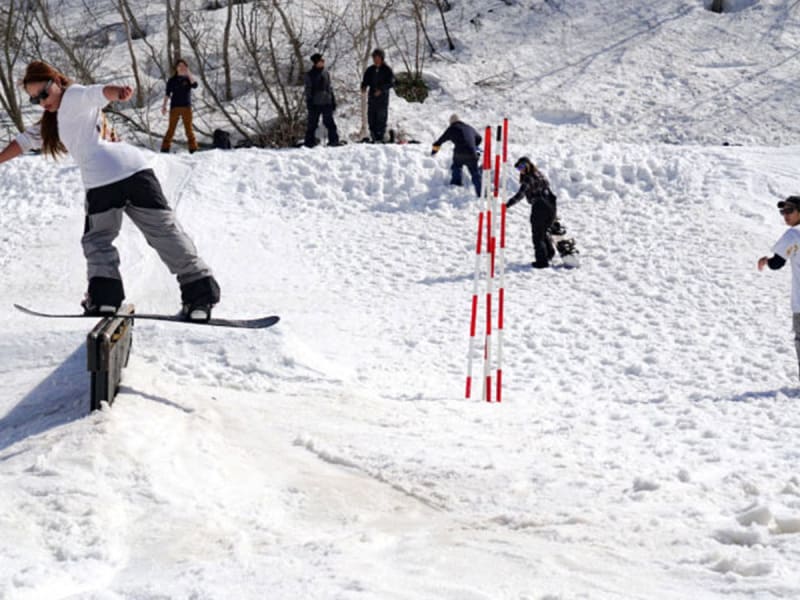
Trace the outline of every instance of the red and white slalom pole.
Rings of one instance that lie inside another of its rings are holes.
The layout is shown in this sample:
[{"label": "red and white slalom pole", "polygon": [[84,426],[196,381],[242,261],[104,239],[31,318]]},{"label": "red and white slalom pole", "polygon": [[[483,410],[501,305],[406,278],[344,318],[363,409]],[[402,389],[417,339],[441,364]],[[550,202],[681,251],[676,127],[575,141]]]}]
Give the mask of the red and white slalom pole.
[{"label": "red and white slalom pole", "polygon": [[484,214],[481,210],[478,220],[475,267],[473,291],[471,307],[470,330],[470,334],[468,358],[468,370],[466,384],[466,392],[465,396],[468,400],[471,396],[472,384],[472,371],[474,348],[474,343],[476,336],[477,328],[478,306],[478,293],[480,266],[481,251],[482,245],[483,221]]},{"label": "red and white slalom pole", "polygon": [[492,332],[492,318],[493,264],[494,260],[493,243],[493,228],[491,170],[492,166],[491,154],[492,146],[492,128],[488,125],[485,132],[484,179],[488,183],[484,187],[484,196],[486,203],[486,246],[487,254],[486,277],[486,323],[484,347],[483,377],[484,381],[482,399],[488,402],[492,402],[492,377],[491,370],[492,354],[491,350]]},{"label": "red and white slalom pole", "polygon": [[[505,285],[506,201],[509,183],[503,178],[503,165],[508,163],[508,120],[504,119],[502,127],[497,127],[497,146],[493,161],[492,147],[493,127],[487,126],[485,131],[481,189],[480,194],[481,211],[478,220],[478,231],[475,249],[475,268],[470,318],[470,334],[465,397],[470,399],[473,388],[473,361],[480,314],[480,277],[482,253],[485,248],[486,260],[485,324],[483,355],[483,372],[482,401],[493,402],[493,389],[496,390],[494,398],[496,402],[502,402],[502,374]],[[495,388],[492,380],[493,370],[492,340],[495,314],[497,314],[497,335],[498,343]],[[493,304],[495,280],[499,273],[498,304],[496,313]]]},{"label": "red and white slalom pole", "polygon": [[503,189],[500,210],[499,270],[498,311],[498,324],[497,328],[498,342],[496,381],[496,402],[502,402],[502,372],[503,350],[505,283],[504,277],[505,273],[505,245],[507,200],[508,196],[508,182],[505,176],[508,160],[508,137],[509,125],[507,118],[503,120],[502,133],[502,163],[498,159],[497,175],[498,183],[502,182]]}]

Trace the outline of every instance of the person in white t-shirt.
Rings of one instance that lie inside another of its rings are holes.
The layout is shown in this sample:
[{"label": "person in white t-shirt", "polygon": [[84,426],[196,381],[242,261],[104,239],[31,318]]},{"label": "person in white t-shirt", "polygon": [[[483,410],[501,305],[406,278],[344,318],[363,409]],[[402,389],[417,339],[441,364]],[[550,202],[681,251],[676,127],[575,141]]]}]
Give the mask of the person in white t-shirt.
[{"label": "person in white t-shirt", "polygon": [[0,163],[14,158],[29,150],[39,149],[54,159],[68,152],[78,165],[86,192],[86,220],[82,243],[88,269],[88,290],[82,304],[87,315],[116,312],[125,297],[119,266],[119,255],[113,243],[119,232],[123,213],[128,215],[179,282],[184,314],[190,320],[208,320],[213,306],[220,300],[220,290],[210,268],[198,255],[195,245],[179,225],[145,156],[139,149],[121,142],[111,141],[105,133],[103,108],[112,101],[124,102],[131,98],[133,91],[129,86],[105,85],[80,86],[45,62],[35,61],[28,65],[22,83],[32,103],[44,109],[43,119],[16,137],[0,154]]},{"label": "person in white t-shirt", "polygon": [[773,270],[781,269],[787,261],[791,261],[792,279],[792,292],[791,301],[793,316],[793,328],[795,339],[795,344],[798,360],[798,370],[800,375],[800,231],[797,227],[800,223],[800,196],[791,196],[782,201],[778,202],[777,206],[786,224],[790,228],[785,232],[774,246],[772,257],[761,257],[758,261],[758,268],[760,272],[766,266]]}]

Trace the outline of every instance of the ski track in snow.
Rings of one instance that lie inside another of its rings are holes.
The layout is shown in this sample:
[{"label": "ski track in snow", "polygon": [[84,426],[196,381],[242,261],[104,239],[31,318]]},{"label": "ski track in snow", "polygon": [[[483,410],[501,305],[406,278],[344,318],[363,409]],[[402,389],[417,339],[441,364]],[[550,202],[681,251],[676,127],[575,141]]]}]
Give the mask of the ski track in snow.
[{"label": "ski track in snow", "polygon": [[[796,4],[767,0],[720,18],[684,0],[632,8],[626,3],[492,3],[495,19],[470,2],[452,20],[460,62],[436,61],[428,65],[439,84],[422,108],[392,98],[392,117],[423,144],[263,151],[245,150],[151,157],[167,196],[224,288],[218,316],[282,315],[279,326],[254,333],[138,321],[129,365],[114,409],[86,416],[88,386],[83,345],[90,321],[35,320],[12,309],[13,300],[58,311],[76,310],[86,284],[80,242],[84,198],[75,166],[27,156],[0,168],[0,283],[7,299],[0,314],[0,599],[329,598],[493,600],[732,598],[800,597],[799,389],[791,329],[788,272],[758,273],[754,265],[784,230],[774,202],[797,190],[799,146],[767,147],[762,144],[797,143],[796,113],[791,107],[797,35]],[[428,145],[455,106],[471,123],[511,116],[512,158],[526,154],[543,168],[559,198],[559,215],[581,251],[581,269],[532,272],[527,203],[509,211],[504,403],[497,405],[462,400],[478,206],[469,189],[449,187],[449,150],[430,158]],[[127,220],[118,241],[128,297],[142,312],[178,310],[178,285]],[[496,60],[498,40],[517,49]],[[495,86],[475,88],[474,82],[501,74]]]}]

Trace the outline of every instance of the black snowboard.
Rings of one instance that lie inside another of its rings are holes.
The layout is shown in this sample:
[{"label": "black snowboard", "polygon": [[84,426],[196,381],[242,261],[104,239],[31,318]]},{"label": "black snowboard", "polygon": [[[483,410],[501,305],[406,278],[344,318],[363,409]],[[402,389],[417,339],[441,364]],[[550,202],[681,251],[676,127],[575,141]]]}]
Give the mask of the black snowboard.
[{"label": "black snowboard", "polygon": [[[254,319],[236,319],[212,318],[207,321],[191,321],[180,315],[135,313],[129,314],[102,315],[102,317],[114,317],[175,322],[193,325],[200,325],[249,329],[260,329],[270,327],[281,319],[277,316],[270,316]],[[98,315],[88,315],[76,313],[72,314],[54,314],[35,311],[15,303],[14,307],[24,313],[34,316],[48,318],[98,318]]]}]

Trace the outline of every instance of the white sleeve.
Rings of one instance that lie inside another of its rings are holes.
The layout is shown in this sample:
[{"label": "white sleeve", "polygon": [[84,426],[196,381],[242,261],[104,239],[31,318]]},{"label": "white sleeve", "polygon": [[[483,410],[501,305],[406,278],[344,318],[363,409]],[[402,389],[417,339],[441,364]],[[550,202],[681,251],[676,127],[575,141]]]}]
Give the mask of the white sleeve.
[{"label": "white sleeve", "polygon": [[37,123],[16,136],[15,140],[22,150],[24,152],[41,149],[42,143],[40,124]]},{"label": "white sleeve", "polygon": [[793,228],[786,231],[783,235],[773,247],[773,253],[786,260],[788,260],[800,250],[800,232]]},{"label": "white sleeve", "polygon": [[62,104],[58,109],[70,113],[78,112],[91,108],[104,108],[109,102],[106,98],[103,92],[105,85],[101,84],[86,86],[76,84],[72,84],[67,89],[62,100]]}]

